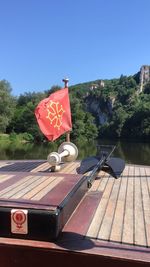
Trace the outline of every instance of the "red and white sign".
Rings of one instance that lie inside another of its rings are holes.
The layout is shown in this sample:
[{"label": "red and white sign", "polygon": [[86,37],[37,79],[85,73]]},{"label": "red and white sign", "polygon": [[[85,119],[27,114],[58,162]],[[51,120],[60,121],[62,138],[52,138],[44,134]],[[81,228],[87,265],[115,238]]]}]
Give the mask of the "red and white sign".
[{"label": "red and white sign", "polygon": [[28,232],[28,210],[12,209],[11,212],[11,231],[12,233],[23,234],[27,234]]}]

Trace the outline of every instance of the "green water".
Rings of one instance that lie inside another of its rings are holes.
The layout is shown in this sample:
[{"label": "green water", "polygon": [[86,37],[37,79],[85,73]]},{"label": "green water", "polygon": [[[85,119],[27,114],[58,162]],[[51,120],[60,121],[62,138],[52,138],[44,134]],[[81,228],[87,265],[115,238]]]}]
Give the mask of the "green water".
[{"label": "green water", "polygon": [[[150,143],[135,142],[123,141],[116,142],[108,140],[100,140],[97,142],[90,142],[82,144],[75,144],[77,145],[79,150],[79,154],[78,159],[82,159],[88,156],[95,155],[96,155],[97,151],[97,145],[115,144],[116,148],[113,154],[115,156],[116,156],[120,157],[126,161],[126,163],[130,163],[146,165],[150,165]],[[34,145],[36,144],[28,144],[30,143],[24,144],[13,143],[9,144],[5,143],[0,143],[0,160],[29,159],[46,159],[48,154],[53,151],[57,151],[57,145],[52,143],[46,144]]]}]

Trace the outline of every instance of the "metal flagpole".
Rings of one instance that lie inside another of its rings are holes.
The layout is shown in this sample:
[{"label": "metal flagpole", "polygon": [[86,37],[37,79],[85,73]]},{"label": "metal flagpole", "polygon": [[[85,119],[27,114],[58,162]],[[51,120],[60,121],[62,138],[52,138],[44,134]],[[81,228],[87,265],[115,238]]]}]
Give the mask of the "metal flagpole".
[{"label": "metal flagpole", "polygon": [[[69,80],[68,78],[64,78],[62,81],[64,82],[64,88],[68,88],[68,84]],[[66,135],[66,142],[70,142],[70,132],[67,132]]]},{"label": "metal flagpole", "polygon": [[64,82],[64,88],[68,88],[68,84],[69,80],[68,78],[64,78],[62,81]]}]

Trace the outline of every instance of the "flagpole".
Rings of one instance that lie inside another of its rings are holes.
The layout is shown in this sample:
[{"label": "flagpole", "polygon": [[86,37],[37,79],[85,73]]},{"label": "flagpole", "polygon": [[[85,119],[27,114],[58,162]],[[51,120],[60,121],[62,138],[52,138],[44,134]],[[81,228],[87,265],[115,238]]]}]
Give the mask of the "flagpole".
[{"label": "flagpole", "polygon": [[[65,78],[61,80],[64,82],[64,88],[68,88],[68,84],[69,80],[68,78]],[[66,142],[70,142],[70,132],[67,132],[66,135]]]}]

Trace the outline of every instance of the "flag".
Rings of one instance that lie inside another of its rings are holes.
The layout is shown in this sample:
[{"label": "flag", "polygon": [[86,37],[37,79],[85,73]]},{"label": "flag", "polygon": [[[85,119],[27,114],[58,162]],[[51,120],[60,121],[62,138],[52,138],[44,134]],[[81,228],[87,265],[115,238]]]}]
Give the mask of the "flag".
[{"label": "flag", "polygon": [[43,133],[48,139],[48,140],[53,141],[63,134],[64,133],[70,131],[72,127],[71,117],[70,104],[68,90],[68,88],[63,88],[53,93],[47,98],[43,99],[38,105],[35,110],[35,115],[40,129]]}]

